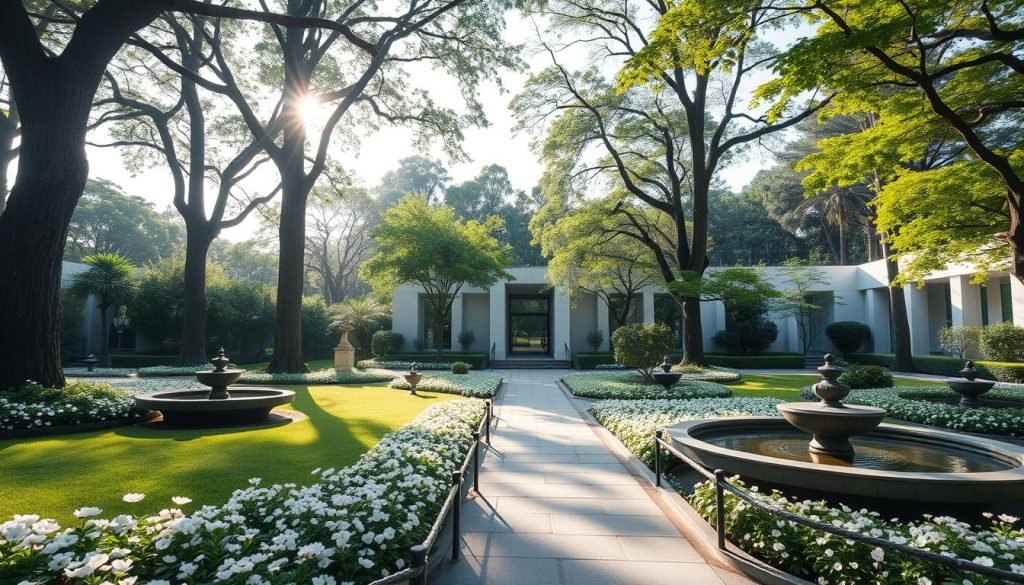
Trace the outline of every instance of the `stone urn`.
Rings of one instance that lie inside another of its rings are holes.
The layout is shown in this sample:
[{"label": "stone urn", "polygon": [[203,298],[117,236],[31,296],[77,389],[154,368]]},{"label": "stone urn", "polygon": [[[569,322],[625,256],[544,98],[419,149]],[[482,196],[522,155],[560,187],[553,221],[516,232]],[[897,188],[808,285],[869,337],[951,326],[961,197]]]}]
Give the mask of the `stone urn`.
[{"label": "stone urn", "polygon": [[348,338],[350,330],[347,328],[342,328],[338,345],[334,349],[334,370],[352,370],[355,366],[355,348],[350,342]]},{"label": "stone urn", "polygon": [[994,386],[995,382],[988,380],[976,380],[978,372],[974,365],[973,361],[967,361],[964,368],[958,372],[962,379],[951,379],[946,381],[946,384],[953,390],[962,396],[959,405],[963,407],[973,408],[982,405],[978,397],[987,392]]},{"label": "stone urn", "polygon": [[671,387],[680,380],[682,373],[680,372],[671,372],[672,364],[669,363],[669,356],[665,356],[662,363],[658,367],[662,370],[653,372],[652,376],[657,383],[663,386],[667,389]]},{"label": "stone urn", "polygon": [[403,375],[403,377],[410,386],[409,394],[416,395],[416,388],[422,377],[422,375],[416,371],[417,364],[412,362],[409,372]]},{"label": "stone urn", "polygon": [[99,361],[93,354],[89,354],[83,361],[86,365],[88,372],[93,372],[96,365]]}]

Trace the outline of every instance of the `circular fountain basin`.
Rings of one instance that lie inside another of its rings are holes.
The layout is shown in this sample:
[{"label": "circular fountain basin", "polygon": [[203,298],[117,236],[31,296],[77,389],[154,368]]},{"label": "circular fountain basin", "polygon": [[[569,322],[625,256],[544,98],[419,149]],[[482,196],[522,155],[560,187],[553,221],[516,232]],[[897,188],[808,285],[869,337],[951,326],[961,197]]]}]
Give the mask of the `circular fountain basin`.
[{"label": "circular fountain basin", "polygon": [[986,393],[995,385],[995,381],[979,380],[968,380],[947,380],[946,383],[951,389],[961,395],[960,405],[965,406],[979,406],[981,403],[978,397]]},{"label": "circular fountain basin", "polygon": [[690,458],[708,469],[720,469],[753,480],[825,493],[912,502],[988,503],[1024,500],[1024,449],[1002,442],[932,429],[883,424],[871,432],[851,439],[855,452],[853,460],[808,452],[810,435],[794,428],[785,420],[773,417],[738,417],[709,419],[681,423],[667,428],[674,446]]},{"label": "circular fountain basin", "polygon": [[777,406],[778,410],[791,425],[813,436],[808,448],[815,453],[850,458],[856,452],[850,442],[850,437],[867,433],[875,429],[887,415],[887,410],[873,407],[852,405],[829,405],[825,403],[785,403]]},{"label": "circular fountain basin", "polygon": [[660,372],[656,371],[652,373],[652,375],[655,381],[666,388],[670,388],[680,380],[682,373],[680,372]]},{"label": "circular fountain basin", "polygon": [[267,421],[273,408],[294,402],[295,393],[291,391],[257,387],[231,386],[229,399],[210,399],[208,390],[172,391],[162,391],[136,396],[136,405],[139,410],[161,411],[165,424],[186,427],[202,427],[256,424]]}]

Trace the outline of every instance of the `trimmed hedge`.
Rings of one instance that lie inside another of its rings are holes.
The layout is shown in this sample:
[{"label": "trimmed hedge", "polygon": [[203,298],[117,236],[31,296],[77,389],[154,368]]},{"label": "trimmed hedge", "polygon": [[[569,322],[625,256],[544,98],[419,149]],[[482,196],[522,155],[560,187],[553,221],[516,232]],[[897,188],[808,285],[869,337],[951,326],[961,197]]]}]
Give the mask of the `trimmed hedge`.
[{"label": "trimmed hedge", "polygon": [[157,366],[166,366],[175,365],[177,361],[177,355],[157,355],[135,354],[120,354],[111,356],[112,367],[117,368],[139,368]]},{"label": "trimmed hedge", "polygon": [[[980,361],[974,361],[975,367],[979,370],[979,378],[992,379],[1002,382],[1024,383],[1024,363],[1015,363]],[[913,356],[915,372],[952,377],[959,377],[959,372],[963,367],[963,362],[957,358],[946,356],[920,356]],[[893,354],[864,354],[858,353],[849,355],[848,362],[852,363],[890,367],[893,359]]]},{"label": "trimmed hedge", "polygon": [[[706,354],[709,365],[737,369],[802,369],[804,365],[804,357],[795,353],[774,352],[754,355],[737,356],[718,354]],[[615,363],[614,356],[607,352],[587,353],[581,352],[572,354],[573,368],[585,370],[594,369],[599,365]],[[672,353],[669,361],[678,362],[682,358],[682,353]]]},{"label": "trimmed hedge", "polygon": [[[414,362],[427,364],[432,363],[443,362],[450,364],[455,361],[461,361],[471,365],[473,369],[478,370],[486,369],[488,361],[488,354],[480,353],[459,352],[445,351],[443,358],[438,358],[436,352],[412,353],[397,353],[384,356],[379,356],[377,360],[383,362]],[[448,365],[443,369],[448,369]]]}]

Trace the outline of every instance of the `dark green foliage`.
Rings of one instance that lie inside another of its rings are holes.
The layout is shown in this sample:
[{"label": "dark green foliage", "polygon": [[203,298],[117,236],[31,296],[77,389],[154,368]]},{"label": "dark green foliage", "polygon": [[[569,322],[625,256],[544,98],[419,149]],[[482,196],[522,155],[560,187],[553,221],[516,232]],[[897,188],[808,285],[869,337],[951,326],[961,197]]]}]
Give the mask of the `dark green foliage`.
[{"label": "dark green foliage", "polygon": [[64,290],[61,290],[61,347],[64,357],[84,352],[84,342],[81,329],[84,318],[85,303],[83,299]]},{"label": "dark green foliage", "polygon": [[327,306],[321,297],[304,297],[301,314],[302,326],[302,340],[303,358],[307,360],[324,359],[331,356],[332,347],[337,343],[336,333],[331,332],[329,325],[330,321]]},{"label": "dark green foliage", "polygon": [[650,378],[651,371],[662,361],[664,357],[673,351],[675,338],[672,331],[667,325],[660,323],[644,323],[624,326],[617,329],[612,336],[614,349],[615,361],[627,367],[639,370],[645,378]]},{"label": "dark green foliage", "polygon": [[[974,363],[979,372],[980,378],[997,380],[1003,382],[1024,383],[1024,363],[1016,363],[985,361],[975,361]],[[914,355],[913,359],[916,372],[951,377],[957,377],[964,364],[957,358],[945,356],[920,356]],[[893,358],[893,354],[852,354],[848,359],[850,363],[865,364],[871,364],[889,367]]]},{"label": "dark green foliage", "polygon": [[468,374],[470,368],[469,364],[461,361],[457,361],[452,364],[451,369],[452,374]]},{"label": "dark green foliage", "polygon": [[376,356],[391,356],[398,353],[404,344],[404,339],[402,335],[393,331],[387,330],[380,330],[373,334],[371,342],[371,352]]},{"label": "dark green foliage", "polygon": [[[774,369],[801,369],[804,365],[804,357],[798,354],[792,353],[768,352],[756,355],[734,356],[716,354],[706,354],[709,365],[729,368]],[[599,365],[616,363],[613,353],[607,352],[601,352],[587,353],[582,352],[573,354],[573,367],[577,369],[593,369]],[[669,361],[676,364],[681,358],[681,354],[677,352],[669,354]]]},{"label": "dark green foliage", "polygon": [[468,352],[475,341],[475,335],[473,331],[467,330],[459,333],[458,338],[458,342],[464,352]]},{"label": "dark green foliage", "polygon": [[852,321],[838,321],[828,325],[825,330],[826,335],[832,342],[840,353],[845,356],[855,352],[871,338],[871,331],[869,327],[863,323]]},{"label": "dark green foliage", "polygon": [[1024,362],[1024,328],[1017,327],[1010,323],[1002,323],[988,326],[981,331],[980,350],[985,359],[998,362]]},{"label": "dark green foliage", "polygon": [[603,331],[598,330],[593,330],[587,333],[586,340],[587,342],[593,352],[597,352],[604,341]]},{"label": "dark green foliage", "polygon": [[840,376],[839,381],[853,389],[874,388],[893,387],[893,378],[887,369],[881,366],[873,365],[854,365],[848,367],[844,373]]},{"label": "dark green foliage", "polygon": [[778,329],[774,322],[766,318],[768,308],[767,300],[726,301],[726,329],[717,333],[713,336],[712,341],[731,355],[742,355],[755,354],[765,350],[775,341],[778,335]]}]

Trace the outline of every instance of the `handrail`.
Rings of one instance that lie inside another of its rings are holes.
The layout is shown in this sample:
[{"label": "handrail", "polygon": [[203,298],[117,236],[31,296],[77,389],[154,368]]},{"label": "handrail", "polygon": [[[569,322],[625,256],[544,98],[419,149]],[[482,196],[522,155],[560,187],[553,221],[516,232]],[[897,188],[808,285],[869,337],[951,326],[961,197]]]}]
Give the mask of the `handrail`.
[{"label": "handrail", "polygon": [[452,513],[453,537],[451,556],[452,560],[458,560],[461,542],[460,531],[460,512],[461,502],[455,503],[460,499],[463,480],[470,464],[473,465],[474,492],[480,494],[479,481],[479,450],[482,433],[489,444],[492,413],[492,402],[487,400],[485,414],[477,430],[472,433],[473,441],[459,470],[452,473],[452,485],[441,509],[427,536],[422,543],[410,547],[410,567],[372,582],[368,585],[388,585],[407,581],[412,585],[427,585],[428,553],[435,544],[443,529],[449,513]]},{"label": "handrail", "polygon": [[565,357],[563,358],[566,360],[571,360],[570,348],[569,347],[566,341],[564,344]]},{"label": "handrail", "polygon": [[661,462],[661,450],[663,449],[692,468],[701,475],[714,482],[716,493],[716,530],[719,549],[726,550],[726,521],[724,492],[728,491],[742,500],[780,518],[824,532],[866,544],[889,550],[930,562],[965,571],[1014,583],[1024,583],[1024,575],[1001,569],[978,564],[961,558],[952,558],[886,540],[868,536],[842,528],[816,521],[788,511],[766,501],[762,498],[755,497],[729,483],[725,478],[725,471],[717,468],[712,474],[673,446],[663,438],[663,431],[657,429],[655,436],[654,451],[656,486],[661,487],[663,472]]},{"label": "handrail", "polygon": [[490,361],[493,363],[495,361],[496,357],[496,342],[492,342],[491,355]]}]

